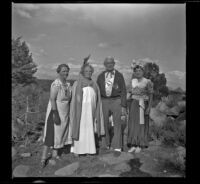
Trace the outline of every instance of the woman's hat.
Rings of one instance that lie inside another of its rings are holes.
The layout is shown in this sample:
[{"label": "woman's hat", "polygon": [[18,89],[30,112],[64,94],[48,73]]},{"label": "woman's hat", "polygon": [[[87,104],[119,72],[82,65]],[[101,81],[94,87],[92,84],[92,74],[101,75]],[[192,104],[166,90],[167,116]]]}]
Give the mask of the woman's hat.
[{"label": "woman's hat", "polygon": [[140,67],[143,69],[144,69],[145,62],[141,60],[132,60],[131,67],[133,69],[139,66]]}]

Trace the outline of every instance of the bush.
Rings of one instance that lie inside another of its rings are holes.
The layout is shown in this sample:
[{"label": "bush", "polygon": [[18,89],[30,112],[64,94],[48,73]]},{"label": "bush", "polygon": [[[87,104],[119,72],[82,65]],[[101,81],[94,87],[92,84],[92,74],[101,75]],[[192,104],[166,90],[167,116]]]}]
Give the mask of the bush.
[{"label": "bush", "polygon": [[156,139],[161,140],[164,145],[173,146],[184,146],[185,148],[186,140],[186,132],[185,127],[180,128],[179,122],[177,122],[171,119],[167,119],[169,120],[164,123],[163,127],[158,127],[154,125],[150,126],[150,134],[151,138],[155,140]]},{"label": "bush", "polygon": [[27,97],[28,95],[29,112],[36,112],[40,109],[38,109],[39,103],[39,99],[42,95],[42,91],[40,89],[37,85],[29,85],[25,87],[21,85],[16,85],[12,92],[12,138],[13,142],[22,141],[24,141],[28,136],[28,139],[31,131],[32,133],[39,122],[38,115],[38,113],[28,113],[27,116],[27,125],[25,120],[25,116],[27,109]]},{"label": "bush", "polygon": [[183,172],[185,171],[185,167],[186,153],[186,149],[183,147],[179,146],[174,153],[171,154],[172,156],[166,159],[165,162],[165,166],[167,166],[171,168],[173,167],[175,169]]}]

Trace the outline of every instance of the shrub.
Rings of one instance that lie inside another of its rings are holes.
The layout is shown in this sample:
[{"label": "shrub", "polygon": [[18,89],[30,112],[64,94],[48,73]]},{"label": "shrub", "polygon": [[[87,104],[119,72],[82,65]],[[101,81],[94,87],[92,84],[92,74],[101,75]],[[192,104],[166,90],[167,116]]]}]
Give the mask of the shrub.
[{"label": "shrub", "polygon": [[[27,125],[26,122],[25,116],[27,109],[27,98],[28,96],[29,112],[36,112],[40,109],[38,109],[39,104],[39,100],[42,95],[42,91],[40,89],[37,85],[28,85],[26,86],[18,85],[13,89],[12,94],[12,141],[14,142],[23,141],[27,138],[29,139],[31,133],[29,132],[34,132],[35,128],[39,122],[38,115],[38,113],[27,113]],[[18,121],[16,120],[19,119]]]},{"label": "shrub", "polygon": [[186,134],[185,127],[180,128],[179,122],[176,121],[171,119],[167,119],[169,120],[164,123],[163,127],[159,127],[154,125],[150,126],[150,135],[152,139],[156,139],[161,140],[164,145],[173,146],[185,146],[186,142]]}]

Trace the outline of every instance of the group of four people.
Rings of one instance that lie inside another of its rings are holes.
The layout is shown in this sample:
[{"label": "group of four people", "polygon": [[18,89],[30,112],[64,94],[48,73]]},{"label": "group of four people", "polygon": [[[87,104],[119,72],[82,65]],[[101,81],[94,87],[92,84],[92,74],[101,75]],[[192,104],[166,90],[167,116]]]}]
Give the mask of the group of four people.
[{"label": "group of four people", "polygon": [[[50,99],[48,104],[44,129],[43,141],[44,143],[41,162],[42,167],[46,166],[48,147],[53,148],[53,154],[51,155],[59,160],[58,149],[70,144],[71,146],[71,152],[76,155],[83,154],[96,154],[96,146],[95,135],[97,135],[98,140],[101,144],[101,148],[112,149],[121,152],[123,147],[122,128],[122,122],[126,121],[127,111],[128,109],[128,137],[127,142],[130,147],[129,152],[140,152],[141,148],[148,146],[148,131],[149,123],[148,119],[152,101],[153,85],[151,81],[143,77],[144,71],[144,65],[135,63],[132,67],[134,75],[131,84],[130,98],[131,104],[127,108],[127,91],[123,75],[113,67],[116,65],[113,57],[107,57],[104,61],[105,70],[98,77],[96,83],[92,78],[94,68],[85,60],[81,68],[78,80],[71,86],[67,79],[70,69],[68,65],[64,64],[59,65],[57,69],[58,77],[51,85],[50,94]],[[111,125],[109,119],[112,112],[114,127],[114,135],[111,139],[110,130]]]}]

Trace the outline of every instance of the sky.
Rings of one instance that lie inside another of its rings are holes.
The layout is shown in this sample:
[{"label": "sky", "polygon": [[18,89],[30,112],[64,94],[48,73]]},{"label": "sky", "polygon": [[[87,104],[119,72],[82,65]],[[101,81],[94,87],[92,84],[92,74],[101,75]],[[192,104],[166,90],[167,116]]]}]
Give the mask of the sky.
[{"label": "sky", "polygon": [[54,79],[56,76],[56,69],[59,64],[64,63],[70,65],[70,73],[69,78],[76,78],[83,62],[83,58],[91,54],[89,62],[94,66],[95,71],[93,75],[94,80],[100,72],[104,70],[103,62],[106,56],[114,56],[116,63],[115,68],[123,73],[126,83],[130,82],[132,71],[130,67],[133,60],[141,59],[147,62],[155,62],[159,65],[160,73],[165,73],[168,86],[174,88],[180,87],[185,90],[186,82],[186,27],[185,4],[130,4],[126,3],[112,4],[94,4],[90,3],[86,4],[59,4],[28,4],[12,3],[12,38],[16,38],[22,35],[22,40],[26,42],[33,56],[33,60],[38,66],[38,70],[34,76],[44,79]]}]

